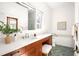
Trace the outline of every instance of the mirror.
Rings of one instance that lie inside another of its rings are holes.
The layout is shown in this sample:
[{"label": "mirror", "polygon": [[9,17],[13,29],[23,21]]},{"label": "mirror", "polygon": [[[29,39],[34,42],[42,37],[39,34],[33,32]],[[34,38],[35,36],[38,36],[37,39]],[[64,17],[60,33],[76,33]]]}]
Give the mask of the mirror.
[{"label": "mirror", "polygon": [[41,29],[42,27],[42,12],[40,10],[36,10],[36,29]]},{"label": "mirror", "polygon": [[13,17],[7,17],[7,24],[10,25],[11,28],[14,29],[18,30],[18,19]]},{"label": "mirror", "polygon": [[41,29],[42,27],[42,12],[40,10],[34,9],[32,10],[28,10],[28,30],[32,30]]},{"label": "mirror", "polygon": [[34,10],[28,10],[28,30],[35,30],[35,23],[36,15],[36,11]]},{"label": "mirror", "polygon": [[28,10],[28,30],[32,30],[41,29],[42,27],[42,12],[39,10],[33,7],[34,6],[29,3],[21,2],[16,2],[21,6],[22,6]]}]

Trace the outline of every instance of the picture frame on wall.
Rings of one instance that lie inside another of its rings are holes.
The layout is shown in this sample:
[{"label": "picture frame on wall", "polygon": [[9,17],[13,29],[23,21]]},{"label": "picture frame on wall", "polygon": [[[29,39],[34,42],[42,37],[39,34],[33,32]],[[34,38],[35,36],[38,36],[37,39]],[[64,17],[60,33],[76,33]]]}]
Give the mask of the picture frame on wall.
[{"label": "picture frame on wall", "polygon": [[7,23],[12,29],[16,29],[17,31],[18,27],[18,18],[13,17],[9,17],[8,15],[7,19]]},{"label": "picture frame on wall", "polygon": [[65,21],[61,21],[63,22],[57,22],[57,30],[66,30],[67,28],[67,22]]}]

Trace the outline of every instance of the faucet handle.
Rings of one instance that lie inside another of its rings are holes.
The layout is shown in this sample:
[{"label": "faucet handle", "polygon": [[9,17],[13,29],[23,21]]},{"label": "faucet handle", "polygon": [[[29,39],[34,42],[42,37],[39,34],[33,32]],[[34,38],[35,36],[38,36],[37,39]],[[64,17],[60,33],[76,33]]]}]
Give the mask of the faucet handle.
[{"label": "faucet handle", "polygon": [[29,33],[25,33],[25,38],[29,38]]},{"label": "faucet handle", "polygon": [[36,37],[36,33],[34,33],[34,37]]}]

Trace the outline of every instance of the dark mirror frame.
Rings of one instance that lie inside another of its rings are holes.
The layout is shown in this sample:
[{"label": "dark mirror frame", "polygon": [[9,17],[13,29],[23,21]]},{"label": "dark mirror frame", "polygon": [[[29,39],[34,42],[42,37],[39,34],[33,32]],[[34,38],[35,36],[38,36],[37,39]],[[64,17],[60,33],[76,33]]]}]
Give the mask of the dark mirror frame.
[{"label": "dark mirror frame", "polygon": [[7,24],[10,25],[10,21],[14,21],[12,20],[16,21],[16,30],[18,30],[18,18],[11,17],[7,17]]}]

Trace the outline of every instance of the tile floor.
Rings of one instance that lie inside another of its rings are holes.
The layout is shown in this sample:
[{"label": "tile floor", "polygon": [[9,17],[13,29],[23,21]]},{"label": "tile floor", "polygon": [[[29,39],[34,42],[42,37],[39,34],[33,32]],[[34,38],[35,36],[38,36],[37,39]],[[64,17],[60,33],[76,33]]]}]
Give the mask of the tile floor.
[{"label": "tile floor", "polygon": [[53,47],[49,54],[49,56],[74,56],[74,53],[73,48],[66,47],[58,45],[54,46],[56,47]]}]

